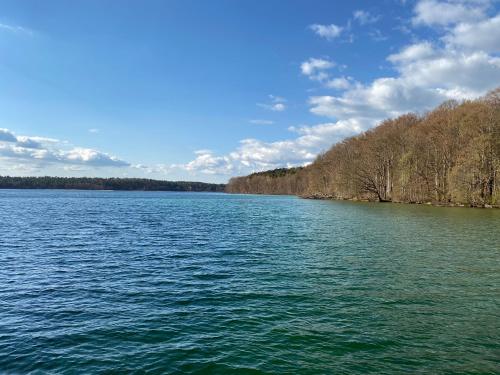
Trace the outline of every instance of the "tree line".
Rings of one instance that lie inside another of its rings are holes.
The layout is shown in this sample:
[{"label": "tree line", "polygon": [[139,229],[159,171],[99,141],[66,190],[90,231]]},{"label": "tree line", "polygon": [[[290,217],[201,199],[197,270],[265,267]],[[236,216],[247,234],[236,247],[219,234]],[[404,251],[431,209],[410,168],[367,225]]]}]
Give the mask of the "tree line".
[{"label": "tree line", "polygon": [[312,164],[303,168],[285,169],[257,173],[231,179],[226,187],[226,191],[232,193],[291,194],[312,198],[323,198],[418,203],[453,204],[475,206],[500,206],[500,88],[474,101],[447,101],[425,115],[408,114],[384,121],[376,127],[361,134],[344,140],[318,156]]},{"label": "tree line", "polygon": [[0,176],[0,188],[7,189],[70,189],[93,190],[126,190],[130,191],[134,190],[147,191],[182,191],[205,192],[224,192],[225,184],[214,184],[199,182],[175,181],[168,181],[148,179],[132,178],[93,178],[87,177],[79,178],[57,177],[20,177]]}]

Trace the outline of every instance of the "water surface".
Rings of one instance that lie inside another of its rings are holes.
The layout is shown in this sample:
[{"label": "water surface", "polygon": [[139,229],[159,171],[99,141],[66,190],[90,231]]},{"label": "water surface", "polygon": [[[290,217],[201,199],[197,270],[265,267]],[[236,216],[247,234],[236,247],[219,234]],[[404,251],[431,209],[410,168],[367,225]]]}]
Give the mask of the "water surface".
[{"label": "water surface", "polygon": [[499,373],[500,343],[500,210],[490,210],[304,200],[293,197],[193,193],[0,190],[0,373],[102,373],[113,372],[158,373],[299,373],[303,374],[432,373]]}]

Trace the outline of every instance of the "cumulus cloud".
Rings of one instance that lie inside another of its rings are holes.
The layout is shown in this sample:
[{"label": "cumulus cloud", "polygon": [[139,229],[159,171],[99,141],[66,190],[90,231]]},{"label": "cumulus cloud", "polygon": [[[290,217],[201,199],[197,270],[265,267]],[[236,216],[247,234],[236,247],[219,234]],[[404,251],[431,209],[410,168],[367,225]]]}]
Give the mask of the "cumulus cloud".
[{"label": "cumulus cloud", "polygon": [[38,149],[42,147],[41,141],[34,137],[18,136],[16,137],[17,145],[25,148],[29,148]]},{"label": "cumulus cloud", "polygon": [[257,103],[257,107],[258,106],[267,110],[273,111],[276,112],[281,112],[285,110],[286,108],[286,100],[285,98],[273,95],[268,95],[269,102],[267,103]]},{"label": "cumulus cloud", "polygon": [[62,167],[70,165],[74,165],[98,167],[122,167],[129,166],[129,163],[108,154],[90,148],[74,147],[65,142],[50,138],[40,137],[18,136],[8,129],[0,129],[0,158],[12,165],[21,165],[25,166],[30,164],[36,167],[42,165],[58,165]]},{"label": "cumulus cloud", "polygon": [[[352,87],[355,83],[352,77],[340,77],[332,78],[330,70],[338,65],[335,62],[327,59],[319,58],[310,58],[301,64],[300,68],[303,75],[307,76],[310,80],[320,82],[326,87],[340,90],[344,90]],[[339,70],[346,68],[343,66],[338,66]]]},{"label": "cumulus cloud", "polygon": [[324,82],[328,81],[330,79],[330,75],[328,72],[328,70],[338,65],[333,61],[327,59],[319,58],[310,58],[303,62],[300,67],[302,74],[306,76],[313,81]]},{"label": "cumulus cloud", "polygon": [[426,41],[427,42],[418,43],[404,47],[401,51],[395,54],[390,55],[387,59],[394,63],[405,63],[423,59],[431,57],[435,53],[431,43]]},{"label": "cumulus cloud", "polygon": [[211,150],[200,150],[195,152],[196,158],[190,162],[184,165],[179,165],[173,166],[179,168],[184,169],[189,172],[200,172],[206,174],[230,174],[233,169],[230,157],[226,156],[215,156]]},{"label": "cumulus cloud", "polygon": [[344,76],[340,77],[334,78],[328,81],[327,81],[325,85],[329,88],[341,90],[345,90],[351,88],[354,83],[353,84],[353,79],[350,77],[345,77]]},{"label": "cumulus cloud", "polygon": [[487,52],[496,52],[500,51],[500,13],[494,17],[479,22],[469,23],[460,23],[449,34],[444,37],[444,40],[451,45],[457,47],[464,47],[468,49],[480,49]]},{"label": "cumulus cloud", "polygon": [[[310,109],[312,113],[340,120],[355,118],[369,120],[374,124],[383,118],[395,116],[411,111],[420,112],[430,109],[443,101],[450,99],[462,100],[475,98],[496,87],[500,81],[500,58],[497,54],[500,50],[500,16],[485,18],[486,1],[449,1],[421,0],[415,7],[418,22],[436,26],[438,21],[433,19],[431,13],[445,18],[439,25],[451,25],[444,30],[441,39],[433,42],[425,40],[405,46],[399,51],[387,57],[395,72],[394,76],[381,77],[364,84],[357,83],[348,88],[347,82],[339,80],[332,87],[340,87],[345,84],[347,88],[341,95],[316,96],[309,98]],[[438,7],[431,12],[426,8],[432,5]],[[473,23],[466,20],[483,18]],[[451,11],[443,16],[444,9]]]},{"label": "cumulus cloud", "polygon": [[453,99],[459,100],[477,97],[494,88],[500,81],[500,59],[481,52],[469,53],[443,52],[439,55],[406,63],[396,66],[400,76],[378,78],[369,84],[359,85],[340,96],[319,96],[310,98],[311,112],[319,115],[331,117],[336,119],[359,118],[371,118],[374,123],[381,119],[412,111],[420,111],[432,108],[444,100]]},{"label": "cumulus cloud", "polygon": [[364,125],[357,120],[342,121],[320,124],[313,126],[290,127],[289,131],[296,134],[295,138],[273,142],[266,142],[256,139],[243,139],[235,150],[225,155],[217,155],[209,150],[197,150],[195,159],[186,164],[174,166],[193,173],[229,176],[282,167],[289,167],[310,164],[320,152],[325,150],[335,143],[346,137],[357,133],[363,129]]},{"label": "cumulus cloud", "polygon": [[440,26],[446,26],[462,22],[470,22],[477,21],[484,18],[489,2],[485,1],[469,0],[449,0],[445,1],[435,0],[420,0],[416,5],[414,11],[415,14],[412,20],[413,24],[417,25]]},{"label": "cumulus cloud", "polygon": [[320,72],[332,68],[337,64],[334,62],[329,60],[318,58],[310,58],[301,64],[301,68],[302,74],[312,77],[316,76]]},{"label": "cumulus cloud", "polygon": [[83,164],[95,166],[129,166],[129,163],[128,163],[108,154],[92,149],[77,147],[65,152],[59,152],[60,159],[68,163]]},{"label": "cumulus cloud", "polygon": [[398,67],[398,69],[401,73],[401,79],[411,85],[436,89],[437,91],[458,89],[466,94],[461,97],[456,97],[453,99],[466,99],[476,97],[496,87],[500,81],[500,58],[489,55],[481,51],[468,53],[451,51],[444,51],[443,53],[432,58],[416,61],[410,64],[406,64]]},{"label": "cumulus cloud", "polygon": [[310,29],[314,32],[319,36],[324,38],[328,40],[332,40],[340,36],[341,32],[342,34],[343,27],[334,24],[326,25],[316,24],[312,24],[314,25],[310,25]]}]

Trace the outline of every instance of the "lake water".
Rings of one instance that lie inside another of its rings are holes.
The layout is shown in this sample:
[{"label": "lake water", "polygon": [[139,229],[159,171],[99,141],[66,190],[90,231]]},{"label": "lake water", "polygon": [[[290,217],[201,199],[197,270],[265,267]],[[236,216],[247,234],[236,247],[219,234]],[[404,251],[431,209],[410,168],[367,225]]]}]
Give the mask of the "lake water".
[{"label": "lake water", "polygon": [[0,190],[0,373],[105,373],[109,372],[162,373],[274,373],[305,374],[500,373],[500,210],[474,209],[304,200],[293,197],[193,193]]}]

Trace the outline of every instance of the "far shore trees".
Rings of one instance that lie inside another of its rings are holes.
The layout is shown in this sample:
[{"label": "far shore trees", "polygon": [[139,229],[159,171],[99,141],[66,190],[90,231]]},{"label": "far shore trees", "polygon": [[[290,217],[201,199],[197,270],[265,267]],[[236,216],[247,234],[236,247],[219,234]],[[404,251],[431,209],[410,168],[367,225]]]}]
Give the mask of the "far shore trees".
[{"label": "far shore trees", "polygon": [[83,177],[79,178],[73,177],[52,177],[48,176],[42,177],[20,177],[0,176],[0,189],[69,189],[92,190],[124,190],[131,191],[135,190],[146,191],[184,191],[207,192],[223,192],[225,185],[221,184],[214,184],[199,182],[177,181],[168,181],[134,178],[101,178]]}]

